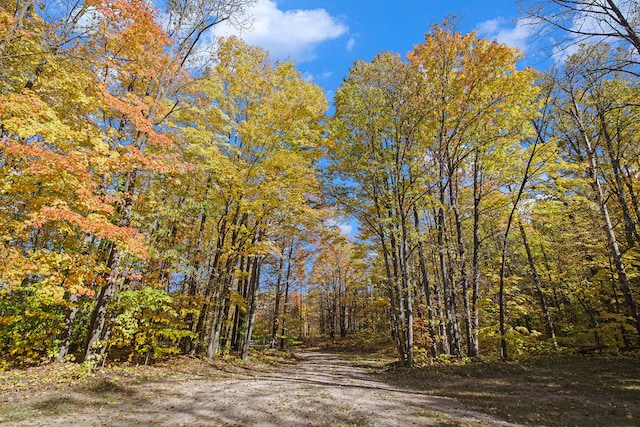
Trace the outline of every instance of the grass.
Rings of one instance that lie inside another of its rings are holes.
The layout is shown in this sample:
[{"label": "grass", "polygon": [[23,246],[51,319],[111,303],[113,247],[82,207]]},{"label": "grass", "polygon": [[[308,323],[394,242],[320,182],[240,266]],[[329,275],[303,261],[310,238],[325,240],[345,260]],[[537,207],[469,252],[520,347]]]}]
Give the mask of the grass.
[{"label": "grass", "polygon": [[326,336],[307,338],[304,343],[304,348],[317,350],[329,353],[334,353],[356,365],[364,367],[381,367],[385,365],[393,363],[397,358],[397,354],[393,346],[393,342],[387,337],[376,337],[375,339],[363,340],[350,337],[330,339]]},{"label": "grass", "polygon": [[296,360],[291,353],[265,350],[251,353],[250,360],[246,362],[227,354],[212,360],[183,356],[174,357],[148,366],[124,363],[92,369],[91,365],[70,362],[45,364],[40,366],[0,371],[0,425],[4,422],[17,422],[78,411],[82,408],[102,407],[119,402],[124,398],[128,399],[135,385],[150,381],[174,378],[186,379],[191,378],[221,379],[230,377],[236,374],[249,374],[255,371],[263,372],[279,365],[292,363]]},{"label": "grass", "polygon": [[454,398],[475,409],[514,423],[529,425],[562,426],[629,426],[640,425],[640,359],[568,357],[564,356],[560,358],[537,358],[518,363],[484,362],[462,364],[436,365],[418,368],[407,368],[388,364],[385,369],[378,369],[376,375],[386,382],[395,386],[426,391],[432,394]]},{"label": "grass", "polygon": [[355,366],[369,368],[378,378],[395,387],[419,390],[435,395],[455,398],[471,408],[517,424],[544,426],[591,426],[595,427],[640,426],[640,358],[615,356],[579,356],[561,355],[545,357],[533,357],[517,362],[481,361],[474,362],[443,359],[444,363],[408,368],[399,364],[391,342],[385,345],[363,349],[352,339],[330,341],[326,340],[312,343],[322,350],[338,354]]}]

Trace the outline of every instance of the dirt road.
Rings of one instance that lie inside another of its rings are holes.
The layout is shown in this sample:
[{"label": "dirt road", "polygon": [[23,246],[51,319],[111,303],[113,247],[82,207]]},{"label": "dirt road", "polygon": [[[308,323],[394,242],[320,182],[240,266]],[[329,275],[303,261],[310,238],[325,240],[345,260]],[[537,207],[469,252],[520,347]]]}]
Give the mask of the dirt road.
[{"label": "dirt road", "polygon": [[510,424],[461,407],[455,400],[435,397],[419,392],[394,388],[373,378],[365,369],[350,366],[338,357],[318,352],[299,353],[300,363],[268,372],[235,375],[228,378],[211,380],[205,376],[188,376],[179,375],[124,387],[108,387],[98,392],[70,391],[63,395],[34,397],[29,418],[21,421],[8,419],[7,426],[145,426],[322,426],[505,426]]}]

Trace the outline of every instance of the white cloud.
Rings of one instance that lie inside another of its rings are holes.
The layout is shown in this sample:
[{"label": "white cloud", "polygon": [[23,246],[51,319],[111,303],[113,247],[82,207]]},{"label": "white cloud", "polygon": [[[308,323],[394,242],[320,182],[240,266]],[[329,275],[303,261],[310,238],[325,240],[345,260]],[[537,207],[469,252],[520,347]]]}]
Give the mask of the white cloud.
[{"label": "white cloud", "polygon": [[343,223],[340,223],[336,225],[344,237],[352,237],[353,227],[352,225]]},{"label": "white cloud", "polygon": [[353,238],[354,225],[344,222],[344,218],[329,218],[324,221],[324,226],[331,228],[337,228],[344,237],[349,238]]},{"label": "white cloud", "polygon": [[334,99],[335,93],[335,91],[330,89],[325,91],[325,97],[329,100],[330,100]]},{"label": "white cloud", "polygon": [[318,76],[314,76],[311,72],[306,71],[302,73],[302,75],[305,81],[313,83],[320,79],[320,80],[328,78],[334,73],[330,71],[324,72]]},{"label": "white cloud", "polygon": [[356,41],[354,37],[350,37],[347,43],[346,49],[347,49],[350,53],[355,45]]},{"label": "white cloud", "polygon": [[497,33],[503,20],[502,18],[496,18],[491,20],[485,21],[477,25],[477,28],[480,35],[491,35]]},{"label": "white cloud", "polygon": [[535,26],[528,20],[524,18],[517,19],[515,23],[500,17],[483,22],[477,25],[477,29],[480,36],[495,40],[499,43],[520,49],[522,52],[526,52],[529,46],[529,40],[534,34],[536,30]]},{"label": "white cloud", "polygon": [[[553,57],[556,62],[563,62],[570,56],[577,52],[581,44],[586,42],[597,43],[603,42],[610,43],[614,46],[619,45],[621,39],[617,37],[611,37],[606,35],[613,33],[625,34],[626,30],[617,23],[612,16],[613,12],[608,7],[607,2],[595,2],[574,13],[571,20],[570,31],[565,34],[554,41]],[[617,6],[627,22],[635,22],[638,11],[632,6],[638,2],[618,2]],[[566,26],[566,21],[561,23]]]},{"label": "white cloud", "polygon": [[579,50],[579,43],[566,43],[564,44],[560,43],[556,43],[553,48],[551,55],[555,63],[561,63],[565,62],[568,58]]},{"label": "white cloud", "polygon": [[247,12],[254,19],[251,29],[239,30],[228,24],[224,23],[214,28],[213,36],[224,36],[237,35],[250,45],[256,45],[264,48],[269,51],[272,57],[279,58],[285,58],[289,55],[299,62],[309,61],[315,58],[314,48],[323,42],[337,38],[347,33],[348,27],[334,18],[324,9],[303,10],[299,9],[283,11],[279,9],[277,3],[272,0],[257,0],[255,6]]}]

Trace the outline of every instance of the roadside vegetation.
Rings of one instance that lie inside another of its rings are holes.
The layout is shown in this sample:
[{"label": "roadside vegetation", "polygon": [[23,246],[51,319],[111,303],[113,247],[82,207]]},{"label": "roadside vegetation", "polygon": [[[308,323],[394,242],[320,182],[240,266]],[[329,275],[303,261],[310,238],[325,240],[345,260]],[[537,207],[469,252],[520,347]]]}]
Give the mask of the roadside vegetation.
[{"label": "roadside vegetation", "polygon": [[622,355],[594,351],[587,355],[560,353],[554,355],[522,357],[517,361],[442,358],[438,361],[424,361],[412,367],[405,367],[396,360],[391,342],[381,348],[357,348],[355,340],[314,340],[313,345],[322,350],[334,353],[344,358],[352,365],[366,368],[378,379],[399,388],[423,391],[433,395],[450,397],[469,407],[513,423],[528,425],[561,426],[631,426],[640,424],[640,358],[635,354]]}]

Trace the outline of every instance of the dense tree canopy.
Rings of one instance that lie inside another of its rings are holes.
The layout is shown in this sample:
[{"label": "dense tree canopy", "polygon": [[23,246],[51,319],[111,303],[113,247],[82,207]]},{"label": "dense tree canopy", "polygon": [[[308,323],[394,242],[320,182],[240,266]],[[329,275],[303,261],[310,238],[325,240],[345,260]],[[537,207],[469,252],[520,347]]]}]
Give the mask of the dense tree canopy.
[{"label": "dense tree canopy", "polygon": [[[634,61],[621,61],[620,51],[601,41],[583,45],[560,66],[544,74],[516,66],[522,55],[513,48],[456,31],[451,23],[433,26],[406,59],[388,51],[354,64],[335,96],[335,116],[327,118],[328,103],[319,87],[302,76],[292,61],[271,61],[268,52],[233,38],[217,40],[214,49],[204,49],[202,34],[226,19],[243,26],[247,1],[169,2],[161,12],[145,2],[98,0],[72,6],[27,0],[0,4],[0,356],[10,363],[32,363],[72,357],[94,363],[111,358],[144,361],[176,353],[214,355],[231,351],[246,359],[252,339],[280,349],[301,337],[316,334],[374,340],[390,336],[403,364],[441,357],[516,356],[525,353],[609,348],[615,352],[639,348],[640,243],[638,85]],[[343,218],[361,224],[356,236],[342,236],[335,225]],[[634,47],[635,26],[618,22],[617,35]]]}]

